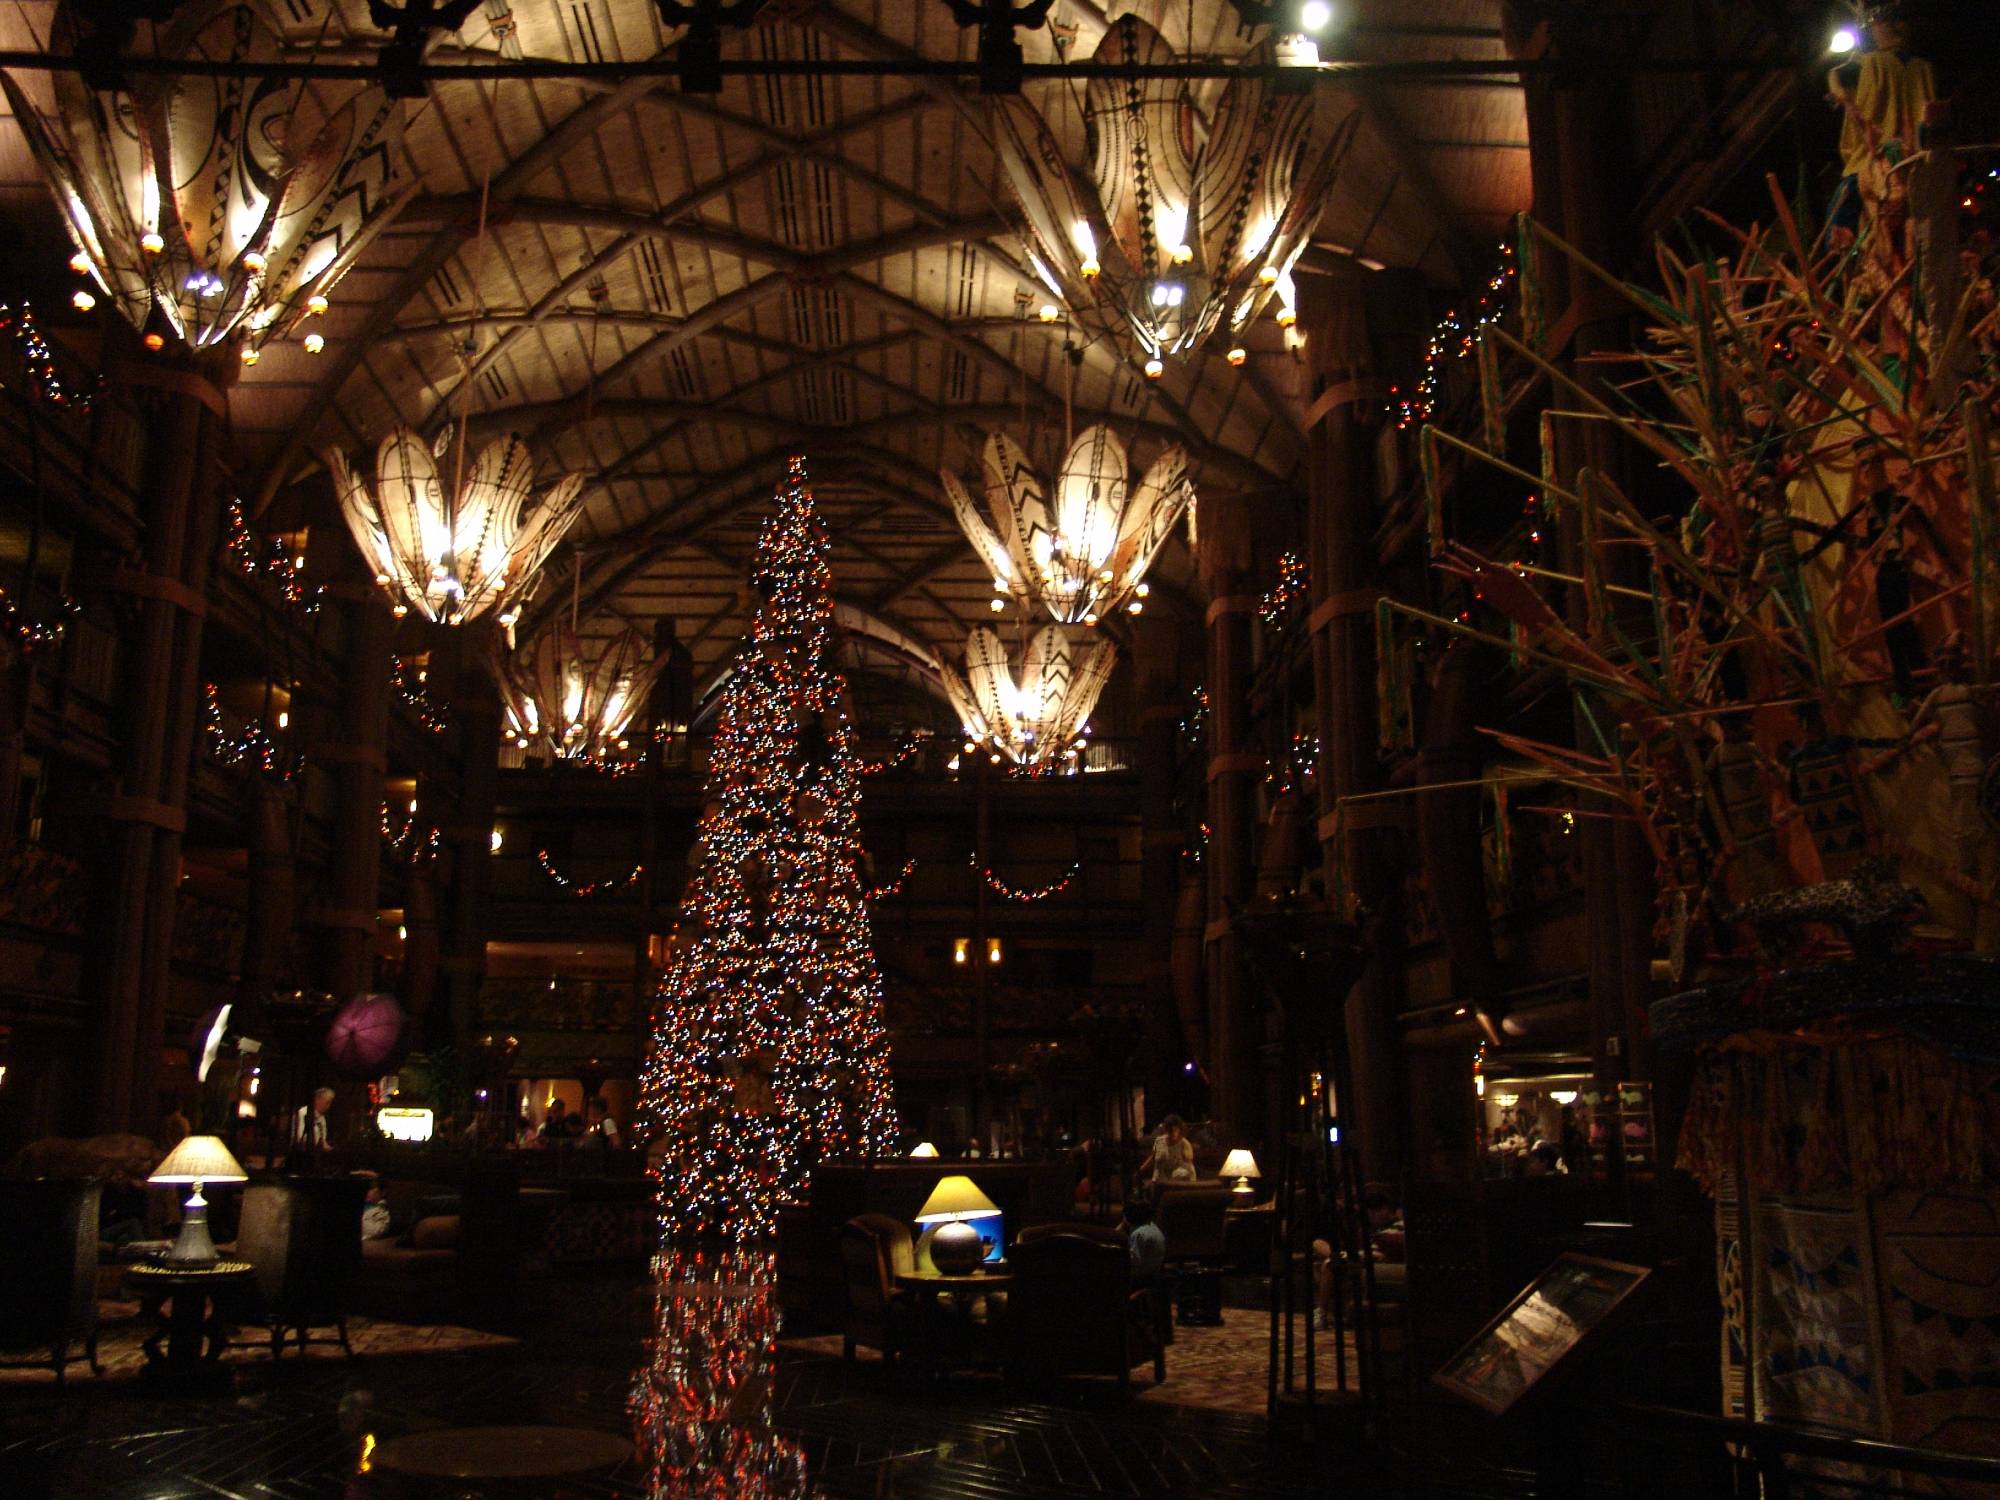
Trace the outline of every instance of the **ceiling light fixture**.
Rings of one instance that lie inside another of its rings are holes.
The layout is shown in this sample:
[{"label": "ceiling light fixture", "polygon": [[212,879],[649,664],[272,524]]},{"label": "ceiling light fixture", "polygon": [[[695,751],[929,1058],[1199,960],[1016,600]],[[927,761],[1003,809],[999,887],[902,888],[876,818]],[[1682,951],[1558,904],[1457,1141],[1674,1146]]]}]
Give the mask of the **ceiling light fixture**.
[{"label": "ceiling light fixture", "polygon": [[[71,267],[91,276],[137,329],[158,309],[167,335],[199,349],[240,334],[256,346],[284,336],[338,282],[418,183],[391,188],[402,128],[402,110],[380,87],[321,81],[289,87],[220,87],[216,78],[168,71],[147,77],[143,98],[116,81],[106,94],[76,73],[59,70],[51,75],[54,111],[44,116],[4,71],[0,84],[76,247]],[[290,55],[265,0],[206,0],[184,6],[155,28],[157,58],[262,67],[281,63]],[[50,55],[69,55],[94,33],[83,19],[97,7],[63,0],[51,21]]]},{"label": "ceiling light fixture", "polygon": [[1066,754],[1080,742],[1090,715],[1116,661],[1116,645],[1102,638],[1074,648],[1061,628],[1048,624],[1030,636],[1017,679],[1000,636],[985,626],[973,628],[966,641],[964,678],[947,665],[941,668],[944,686],[969,739],[987,745],[997,757],[1040,770],[1074,759]]},{"label": "ceiling light fixture", "polygon": [[1089,623],[1121,606],[1140,584],[1194,495],[1184,451],[1177,445],[1164,451],[1136,484],[1131,483],[1127,451],[1109,427],[1099,424],[1080,431],[1049,486],[1036,472],[1025,450],[1006,434],[991,434],[982,450],[985,515],[965,484],[949,470],[940,473],[945,494],[961,527],[995,580],[996,594],[1005,591],[1025,605],[1038,600],[1058,623]]}]

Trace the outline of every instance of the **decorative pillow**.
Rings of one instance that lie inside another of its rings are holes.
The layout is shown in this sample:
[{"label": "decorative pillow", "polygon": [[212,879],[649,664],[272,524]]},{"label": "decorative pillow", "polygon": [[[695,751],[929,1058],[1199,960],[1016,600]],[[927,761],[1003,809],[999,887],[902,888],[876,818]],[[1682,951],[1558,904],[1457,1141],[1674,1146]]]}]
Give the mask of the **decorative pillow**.
[{"label": "decorative pillow", "polygon": [[461,1220],[457,1214],[428,1216],[417,1221],[411,1233],[411,1246],[420,1250],[456,1249],[459,1245]]}]

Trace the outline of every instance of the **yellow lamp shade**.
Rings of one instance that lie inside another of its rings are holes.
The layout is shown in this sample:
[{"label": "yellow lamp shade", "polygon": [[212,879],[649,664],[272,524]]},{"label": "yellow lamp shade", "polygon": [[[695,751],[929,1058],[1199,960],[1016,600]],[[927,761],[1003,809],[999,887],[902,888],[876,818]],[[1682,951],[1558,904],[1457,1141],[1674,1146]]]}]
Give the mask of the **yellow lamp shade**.
[{"label": "yellow lamp shade", "polygon": [[916,1218],[916,1222],[926,1224],[954,1222],[1000,1212],[998,1208],[966,1175],[951,1175],[943,1178],[932,1191]]},{"label": "yellow lamp shade", "polygon": [[910,1154],[912,1158],[937,1158],[940,1154],[937,1147],[933,1143],[926,1141],[918,1144]]},{"label": "yellow lamp shade", "polygon": [[1236,1148],[1229,1152],[1220,1170],[1220,1175],[1224,1177],[1245,1178],[1259,1178],[1261,1174],[1253,1155],[1247,1148]]},{"label": "yellow lamp shade", "polygon": [[190,1135],[182,1140],[151,1175],[148,1180],[157,1184],[225,1183],[247,1181],[247,1174],[220,1138],[212,1135]]}]

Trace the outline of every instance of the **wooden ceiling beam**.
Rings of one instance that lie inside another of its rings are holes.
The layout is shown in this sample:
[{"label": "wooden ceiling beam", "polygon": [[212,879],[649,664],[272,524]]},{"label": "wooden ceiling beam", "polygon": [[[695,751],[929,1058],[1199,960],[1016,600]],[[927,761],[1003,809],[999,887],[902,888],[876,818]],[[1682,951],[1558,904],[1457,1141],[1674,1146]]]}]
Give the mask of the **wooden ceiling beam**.
[{"label": "wooden ceiling beam", "polygon": [[[391,289],[375,303],[359,333],[345,339],[303,405],[301,416],[265,469],[256,488],[250,511],[253,517],[263,511],[307,448],[316,417],[334,404],[343,385],[462,243],[477,230],[477,208],[435,231],[428,242],[411,256]],[[580,106],[490,180],[485,195],[488,211],[520,196],[571,149],[635,107],[654,87],[652,79],[634,78]]]}]

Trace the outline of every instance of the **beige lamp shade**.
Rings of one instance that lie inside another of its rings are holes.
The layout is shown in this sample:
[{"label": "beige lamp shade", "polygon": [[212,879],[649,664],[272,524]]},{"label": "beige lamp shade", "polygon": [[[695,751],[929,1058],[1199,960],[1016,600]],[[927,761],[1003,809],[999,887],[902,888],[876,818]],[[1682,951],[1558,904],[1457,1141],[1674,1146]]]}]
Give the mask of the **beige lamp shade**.
[{"label": "beige lamp shade", "polygon": [[999,1212],[998,1207],[965,1175],[951,1175],[943,1178],[933,1190],[915,1219],[919,1223],[930,1224],[954,1222]]},{"label": "beige lamp shade", "polygon": [[937,1147],[929,1141],[925,1141],[918,1144],[910,1154],[912,1158],[937,1158],[940,1154]]},{"label": "beige lamp shade", "polygon": [[220,1138],[212,1135],[190,1135],[182,1140],[151,1175],[148,1182],[159,1184],[226,1183],[247,1181],[247,1174]]},{"label": "beige lamp shade", "polygon": [[1253,1155],[1247,1148],[1236,1148],[1229,1152],[1220,1169],[1220,1175],[1224,1177],[1245,1178],[1259,1178],[1261,1174]]}]

